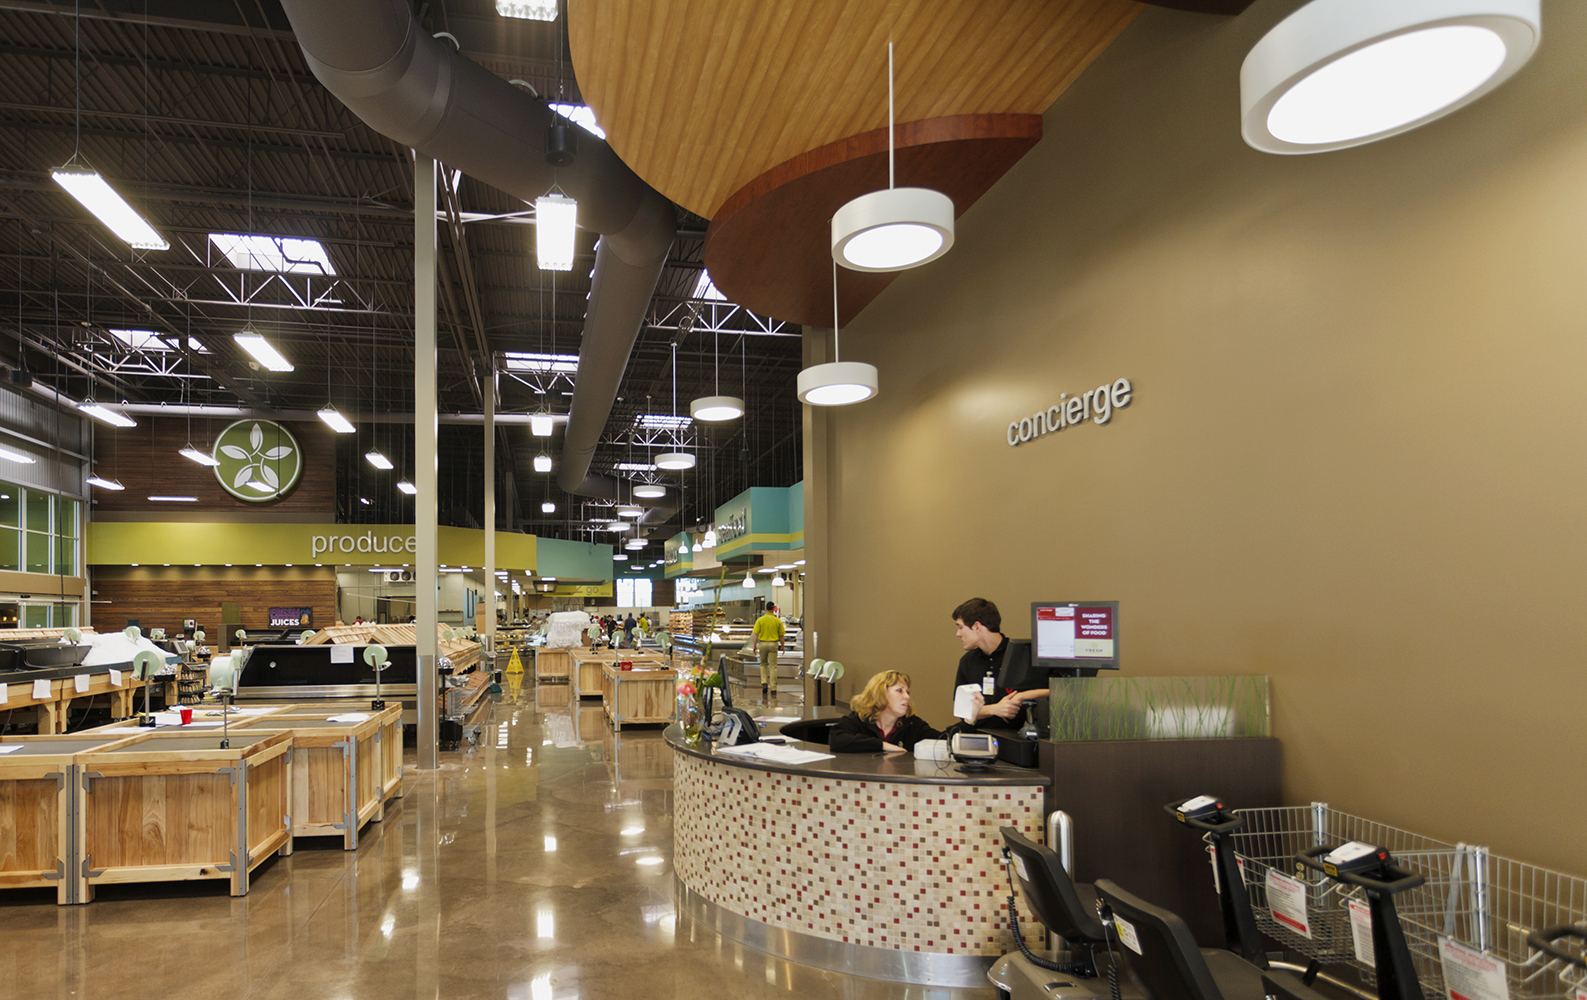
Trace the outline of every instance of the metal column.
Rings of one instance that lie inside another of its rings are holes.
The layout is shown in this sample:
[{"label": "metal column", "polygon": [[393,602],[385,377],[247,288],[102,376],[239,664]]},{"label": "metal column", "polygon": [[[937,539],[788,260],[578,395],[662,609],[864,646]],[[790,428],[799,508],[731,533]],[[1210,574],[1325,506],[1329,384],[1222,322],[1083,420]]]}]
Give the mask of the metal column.
[{"label": "metal column", "polygon": [[417,636],[418,766],[421,770],[438,768],[438,710],[437,543],[438,415],[437,411],[436,292],[437,205],[436,160],[415,153],[415,451],[416,464],[415,527],[416,548],[414,566]]},{"label": "metal column", "polygon": [[495,404],[497,387],[493,356],[487,360],[488,369],[482,387],[484,418],[484,469],[485,575],[484,579],[487,608],[484,649],[488,659],[484,669],[493,670],[495,666],[496,632],[496,529],[497,525],[495,483]]}]

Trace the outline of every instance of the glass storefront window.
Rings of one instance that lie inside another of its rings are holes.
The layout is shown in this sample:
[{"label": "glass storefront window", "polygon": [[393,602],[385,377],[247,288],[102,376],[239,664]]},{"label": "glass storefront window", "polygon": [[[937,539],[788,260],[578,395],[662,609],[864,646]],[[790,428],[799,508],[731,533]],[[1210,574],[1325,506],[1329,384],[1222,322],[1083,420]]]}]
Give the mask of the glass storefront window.
[{"label": "glass storefront window", "polygon": [[51,572],[50,561],[51,535],[31,530],[25,533],[25,568],[27,572],[47,574]]},{"label": "glass storefront window", "polygon": [[26,505],[26,527],[29,531],[50,532],[52,528],[50,519],[52,502],[52,495],[35,490],[30,489],[25,491]]},{"label": "glass storefront window", "polygon": [[19,520],[21,505],[21,488],[13,484],[5,482],[0,482],[0,525],[15,527],[19,526]]},{"label": "glass storefront window", "polygon": [[63,604],[51,605],[51,627],[70,627],[76,625],[75,617],[77,608],[75,604]]},{"label": "glass storefront window", "polygon": [[54,572],[59,575],[70,576],[77,576],[77,539],[70,537],[55,537],[56,546]]},{"label": "glass storefront window", "polygon": [[0,570],[75,576],[81,573],[80,501],[0,481]]},{"label": "glass storefront window", "polygon": [[78,502],[64,497],[57,497],[56,523],[56,533],[62,536],[75,538],[79,535],[78,518]]},{"label": "glass storefront window", "polygon": [[23,607],[22,628],[44,628],[48,627],[49,606],[41,604],[30,604]]},{"label": "glass storefront window", "polygon": [[0,528],[0,570],[20,572],[22,568],[21,561],[21,532],[14,528]]}]

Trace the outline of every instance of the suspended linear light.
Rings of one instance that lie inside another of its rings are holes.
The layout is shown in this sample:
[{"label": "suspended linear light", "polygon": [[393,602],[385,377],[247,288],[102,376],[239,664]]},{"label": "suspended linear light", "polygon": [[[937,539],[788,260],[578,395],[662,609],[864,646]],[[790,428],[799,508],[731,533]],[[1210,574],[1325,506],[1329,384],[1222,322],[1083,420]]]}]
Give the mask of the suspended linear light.
[{"label": "suspended linear light", "polygon": [[633,491],[633,495],[640,498],[654,499],[666,496],[666,488],[657,484],[641,484],[634,487]]},{"label": "suspended linear light", "polygon": [[696,459],[693,454],[681,452],[670,452],[657,455],[655,462],[657,468],[665,470],[685,470],[695,467]]},{"label": "suspended linear light", "polygon": [[147,499],[154,502],[197,502],[198,497],[188,496],[164,495],[150,495]]},{"label": "suspended linear light", "polygon": [[633,505],[626,505],[618,508],[617,513],[619,517],[628,518],[642,518],[646,512],[643,508]]},{"label": "suspended linear light", "polygon": [[108,479],[95,475],[87,478],[86,482],[91,485],[104,489],[115,491],[122,491],[126,488],[116,480]]},{"label": "suspended linear light", "polygon": [[[244,485],[261,493],[270,493],[275,491],[275,487],[261,480],[251,480]],[[363,503],[368,504],[369,501],[360,498]]]},{"label": "suspended linear light", "polygon": [[366,459],[373,467],[383,470],[391,470],[394,466],[390,459],[385,456],[377,449],[366,453]]},{"label": "suspended linear light", "polygon": [[554,21],[558,13],[558,0],[496,0],[496,10],[500,16],[542,21]]},{"label": "suspended linear light", "polygon": [[408,495],[415,495],[417,491],[415,485],[405,479],[396,484],[397,489],[401,492]]},{"label": "suspended linear light", "polygon": [[132,427],[137,425],[136,421],[124,414],[99,404],[90,401],[79,404],[79,410],[84,413],[107,424],[118,427]]},{"label": "suspended linear light", "polygon": [[328,405],[317,412],[317,416],[329,427],[338,434],[355,433],[356,427],[351,423],[332,406]]},{"label": "suspended linear light", "polygon": [[246,327],[243,331],[234,334],[234,340],[264,368],[273,372],[292,372],[294,367],[268,340],[250,327]]},{"label": "suspended linear light", "polygon": [[852,270],[876,272],[896,271],[919,266],[945,254],[954,243],[954,203],[949,196],[928,188],[895,187],[893,45],[888,43],[888,188],[859,196],[841,207],[831,220],[831,248],[834,261]]},{"label": "suspended linear light", "polygon": [[547,414],[532,414],[529,421],[531,434],[538,437],[548,437],[552,435],[554,423],[552,417]]},{"label": "suspended linear light", "polygon": [[104,179],[96,170],[80,166],[63,166],[52,170],[52,178],[120,238],[134,248],[150,250],[168,250],[169,245]]},{"label": "suspended linear light", "polygon": [[556,510],[556,506],[554,502],[546,501],[542,503],[540,508],[543,513],[554,513]]},{"label": "suspended linear light", "polygon": [[197,463],[209,467],[215,467],[219,465],[219,461],[209,454],[196,448],[192,443],[188,442],[177,454]]},{"label": "suspended linear light", "polygon": [[1540,36],[1540,0],[1395,0],[1314,0],[1277,24],[1251,50],[1241,67],[1242,136],[1257,150],[1280,154],[1316,153],[1362,145],[1408,131],[1455,111],[1492,91],[1520,69],[1536,50]]},{"label": "suspended linear light", "polygon": [[576,200],[557,193],[549,193],[536,199],[536,249],[539,268],[543,270],[570,271],[573,265],[577,224],[577,205]]},{"label": "suspended linear light", "polygon": [[542,453],[534,457],[533,462],[533,470],[538,473],[549,473],[552,469],[552,461],[549,455]]},{"label": "suspended linear light", "polygon": [[710,422],[720,422],[734,419],[744,415],[744,401],[736,397],[719,395],[695,399],[691,403],[691,413],[695,420]]}]

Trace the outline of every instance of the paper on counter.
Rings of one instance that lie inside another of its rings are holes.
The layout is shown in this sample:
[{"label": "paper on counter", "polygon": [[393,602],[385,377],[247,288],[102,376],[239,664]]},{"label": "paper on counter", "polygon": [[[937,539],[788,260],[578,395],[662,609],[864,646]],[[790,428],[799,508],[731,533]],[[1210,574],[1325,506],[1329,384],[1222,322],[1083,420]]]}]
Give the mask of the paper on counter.
[{"label": "paper on counter", "polygon": [[365,721],[371,717],[367,714],[363,713],[347,713],[345,714],[328,717],[327,721],[346,723],[353,723]]},{"label": "paper on counter", "polygon": [[799,716],[759,716],[753,718],[757,723],[766,724],[785,724],[799,721]]},{"label": "paper on counter", "polygon": [[21,750],[25,744],[0,744],[0,755],[7,754]]},{"label": "paper on counter", "polygon": [[73,677],[74,691],[79,694],[87,693],[90,685],[90,675],[86,674],[78,674]]},{"label": "paper on counter", "polygon": [[355,647],[351,645],[341,644],[330,646],[330,663],[335,664],[350,664],[354,662]]},{"label": "paper on counter", "polygon": [[835,755],[764,743],[755,743],[717,749],[716,753],[729,753],[788,765],[805,764],[826,759],[833,759]]},{"label": "paper on counter", "polygon": [[32,699],[47,699],[51,697],[50,681],[43,679],[38,679],[33,682],[32,693]]},{"label": "paper on counter", "polygon": [[114,687],[121,687],[123,683],[122,671],[113,668],[108,671],[111,685]]}]

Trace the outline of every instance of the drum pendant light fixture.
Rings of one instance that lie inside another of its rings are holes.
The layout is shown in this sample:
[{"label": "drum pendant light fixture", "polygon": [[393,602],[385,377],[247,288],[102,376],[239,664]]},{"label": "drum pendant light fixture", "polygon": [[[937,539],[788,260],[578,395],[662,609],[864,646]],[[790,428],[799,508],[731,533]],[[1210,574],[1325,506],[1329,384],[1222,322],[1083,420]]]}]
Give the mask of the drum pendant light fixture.
[{"label": "drum pendant light fixture", "polygon": [[[744,401],[740,398],[718,394],[694,399],[691,403],[691,415],[696,421],[711,422],[722,422],[738,418],[744,414]],[[716,390],[720,392],[720,362],[719,355],[716,359]],[[717,333],[713,332],[713,345],[718,343]]]},{"label": "drum pendant light fixture", "polygon": [[833,268],[834,334],[834,361],[803,369],[797,379],[797,394],[802,403],[817,406],[835,406],[852,404],[874,397],[879,391],[878,370],[872,365],[861,362],[843,362],[839,359],[839,342],[836,262]]},{"label": "drum pendant light fixture", "polygon": [[1498,87],[1529,60],[1540,40],[1540,0],[1314,0],[1274,26],[1249,52],[1241,68],[1242,135],[1251,147],[1275,154],[1305,154],[1349,148],[1403,133],[1466,106]]},{"label": "drum pendant light fixture", "polygon": [[888,42],[888,187],[853,199],[839,209],[831,221],[831,247],[834,261],[849,269],[872,272],[892,272],[920,266],[945,254],[954,242],[954,202],[945,194],[925,187],[895,187],[893,44]]}]

